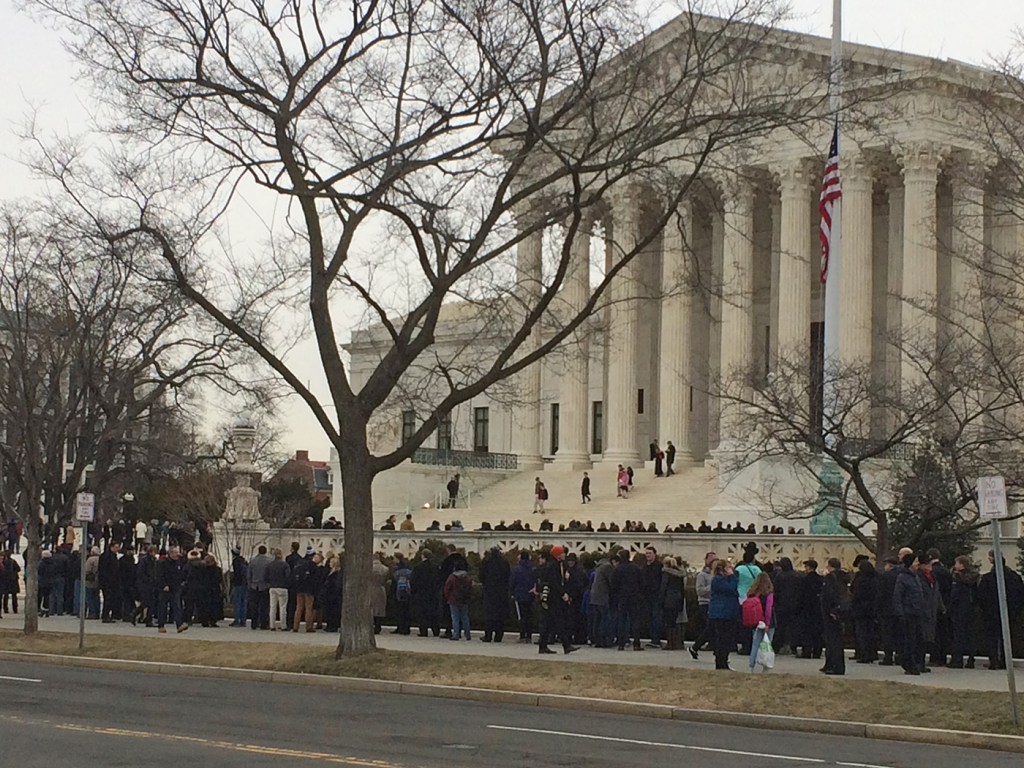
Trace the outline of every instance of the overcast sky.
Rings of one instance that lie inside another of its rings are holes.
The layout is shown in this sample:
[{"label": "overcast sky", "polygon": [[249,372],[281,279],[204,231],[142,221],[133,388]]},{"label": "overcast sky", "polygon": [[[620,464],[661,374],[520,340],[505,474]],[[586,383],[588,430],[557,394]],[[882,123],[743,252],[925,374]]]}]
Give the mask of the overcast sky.
[{"label": "overcast sky", "polygon": [[[844,40],[930,56],[957,59],[976,64],[986,64],[1005,53],[1014,45],[1014,29],[1024,24],[1024,2],[1017,0],[847,0],[844,4]],[[7,200],[31,192],[32,182],[18,162],[19,148],[16,130],[23,122],[30,105],[40,109],[43,125],[55,131],[76,132],[88,110],[88,94],[74,84],[74,70],[53,34],[14,9],[19,4],[12,0],[0,0],[0,193]],[[309,449],[313,458],[327,458],[329,443],[303,405],[297,401],[284,414],[286,450]],[[788,26],[798,31],[825,36],[830,35],[832,0],[790,0],[795,12]],[[326,388],[319,386],[315,363],[307,372],[315,392],[324,397]]]}]

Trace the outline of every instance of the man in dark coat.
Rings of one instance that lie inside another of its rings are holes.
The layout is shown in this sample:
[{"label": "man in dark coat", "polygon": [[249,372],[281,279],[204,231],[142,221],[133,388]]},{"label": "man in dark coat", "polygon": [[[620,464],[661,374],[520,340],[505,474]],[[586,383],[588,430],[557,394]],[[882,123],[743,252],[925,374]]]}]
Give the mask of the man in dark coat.
[{"label": "man in dark coat", "polygon": [[479,570],[479,577],[483,590],[483,602],[485,617],[485,629],[482,642],[502,642],[507,615],[510,591],[511,569],[508,561],[502,556],[499,547],[492,547],[485,555]]},{"label": "man in dark coat", "polygon": [[187,566],[178,547],[172,546],[169,551],[167,558],[159,561],[157,571],[157,584],[159,592],[158,617],[158,630],[161,634],[166,632],[165,624],[169,620],[173,620],[179,633],[187,630],[189,626],[183,619],[183,591],[188,575]]},{"label": "man in dark coat", "polygon": [[877,661],[877,641],[876,624],[877,590],[879,578],[876,568],[868,559],[860,561],[858,571],[854,576],[851,587],[856,652],[853,659],[859,663],[872,663]]},{"label": "man in dark coat", "polygon": [[[951,626],[948,612],[944,610],[937,614],[934,646],[930,661],[931,666],[945,666],[947,657],[951,651]],[[950,569],[942,563],[941,554],[937,548],[928,550],[927,555],[931,561],[931,571],[936,583],[943,607],[948,606],[950,601],[952,586],[952,575]]]},{"label": "man in dark coat", "polygon": [[610,602],[617,620],[616,640],[618,649],[623,650],[632,637],[634,651],[642,650],[639,635],[639,608],[641,601],[641,571],[631,560],[628,552],[623,550],[612,556],[613,571],[610,577]]},{"label": "man in dark coat", "polygon": [[452,633],[450,612],[442,593],[443,587],[449,577],[454,571],[457,565],[463,562],[465,558],[454,544],[449,544],[448,553],[440,565],[439,572],[438,592],[437,596],[441,620],[445,626],[445,637],[451,640]]},{"label": "man in dark coat", "polygon": [[230,626],[245,626],[247,611],[248,586],[247,582],[248,562],[241,553],[240,547],[236,544],[232,549],[231,601],[234,617]]},{"label": "man in dark coat", "polygon": [[136,623],[136,600],[137,596],[136,571],[136,565],[133,548],[125,545],[121,558],[118,562],[121,600],[121,615],[122,621]]},{"label": "man in dark coat", "polygon": [[99,557],[98,568],[98,576],[99,586],[102,596],[102,610],[101,617],[103,623],[110,623],[121,617],[120,569],[118,563],[118,553],[120,549],[120,543],[112,540]]},{"label": "man in dark coat", "polygon": [[51,616],[63,615],[70,606],[65,604],[66,585],[68,580],[68,572],[69,562],[63,546],[55,549],[51,558],[52,574],[52,583],[50,591],[49,610]]},{"label": "man in dark coat", "polygon": [[823,636],[825,647],[825,663],[822,671],[828,675],[845,675],[845,659],[842,640],[843,623],[847,616],[850,601],[847,575],[843,572],[839,558],[831,558],[827,561],[826,574],[822,580],[822,588],[820,601],[823,625]]},{"label": "man in dark coat", "polygon": [[[989,658],[988,669],[1005,669],[1006,660],[1003,645],[997,583],[994,561],[994,552],[989,550],[989,561],[993,569],[981,576],[978,586],[978,599],[981,609],[985,630],[985,645]],[[1015,624],[1018,616],[1024,607],[1024,584],[1020,575],[1011,569],[1004,559],[1003,563],[1007,604],[1011,627]]]},{"label": "man in dark coat", "polygon": [[896,569],[896,584],[892,599],[894,612],[898,620],[901,643],[900,662],[907,675],[920,675],[924,670],[923,663],[923,643],[921,623],[925,608],[922,582],[917,573],[921,561],[912,552],[903,556],[901,563]]},{"label": "man in dark coat", "polygon": [[[556,635],[561,641],[564,653],[569,654],[579,649],[571,644],[568,618],[571,607],[571,597],[567,589],[569,575],[565,561],[565,548],[557,544],[551,550],[549,558],[539,574],[539,582],[542,610],[547,612],[549,633]],[[539,653],[554,653],[544,641],[550,639],[542,637]]]},{"label": "man in dark coat", "polygon": [[511,573],[510,586],[512,597],[516,604],[516,608],[519,625],[519,642],[531,642],[533,632],[534,588],[536,584],[536,575],[529,551],[520,551],[518,563]]},{"label": "man in dark coat", "polygon": [[880,647],[883,653],[881,666],[891,666],[895,663],[894,659],[897,648],[897,628],[898,620],[894,609],[893,600],[898,573],[897,568],[899,561],[895,556],[891,555],[884,559],[884,571],[879,575],[876,587],[876,601],[875,612],[879,634]]},{"label": "man in dark coat", "polygon": [[644,551],[645,562],[642,568],[641,588],[643,597],[645,614],[647,615],[650,640],[648,647],[661,649],[662,619],[663,610],[659,599],[662,571],[662,565],[654,546],[648,545]]},{"label": "man in dark coat", "polygon": [[439,571],[431,559],[431,553],[427,548],[419,552],[419,557],[412,569],[410,607],[413,622],[419,627],[418,635],[425,638],[430,630],[435,638],[440,635],[440,616],[438,596],[442,586],[439,580]]},{"label": "man in dark coat", "polygon": [[566,568],[568,575],[567,590],[570,595],[569,629],[573,644],[584,645],[588,643],[586,620],[586,616],[584,612],[584,597],[589,585],[589,579],[585,569],[578,563],[578,558],[573,552],[566,556]]},{"label": "man in dark coat", "polygon": [[952,573],[952,583],[947,613],[951,632],[951,655],[948,666],[954,669],[975,668],[973,633],[979,575],[968,556],[958,556],[954,562]]},{"label": "man in dark coat", "polygon": [[818,564],[814,559],[804,561],[805,574],[801,582],[802,589],[801,596],[800,632],[801,658],[821,658],[823,643],[823,626],[821,606],[822,576],[817,572]]},{"label": "man in dark coat", "polygon": [[780,570],[773,575],[774,599],[775,633],[773,639],[773,645],[776,653],[784,654],[788,650],[794,654],[801,641],[799,634],[803,587],[800,574],[794,569],[791,559],[783,556],[779,561]]},{"label": "man in dark coat", "polygon": [[156,546],[149,545],[139,558],[136,568],[136,591],[139,601],[138,613],[144,621],[147,627],[153,627],[157,610],[158,586],[156,551]]}]

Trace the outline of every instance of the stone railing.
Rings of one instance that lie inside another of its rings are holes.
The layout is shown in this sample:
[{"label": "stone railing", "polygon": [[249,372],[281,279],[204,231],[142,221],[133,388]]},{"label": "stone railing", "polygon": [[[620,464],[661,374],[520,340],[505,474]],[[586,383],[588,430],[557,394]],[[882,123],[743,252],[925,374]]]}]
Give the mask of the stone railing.
[{"label": "stone railing", "polygon": [[488,470],[516,470],[518,466],[518,458],[517,454],[511,454],[456,450],[447,450],[432,448],[419,448],[414,453],[411,460],[414,464]]},{"label": "stone railing", "polygon": [[[788,556],[798,568],[804,560],[813,558],[823,565],[829,557],[838,557],[846,564],[852,563],[853,556],[866,550],[853,536],[843,536],[656,533],[647,534],[625,533],[536,532],[489,531],[485,532],[419,531],[414,532],[376,531],[374,535],[374,549],[387,555],[401,553],[407,556],[415,554],[427,540],[438,540],[455,545],[464,551],[482,553],[495,546],[505,551],[521,549],[537,550],[560,543],[569,552],[605,553],[625,549],[639,553],[652,543],[661,554],[671,554],[691,564],[702,563],[706,552],[713,551],[722,556],[740,560],[745,542],[756,541],[760,550],[759,558],[774,560]],[[292,541],[299,542],[301,552],[308,546],[323,553],[343,551],[345,532],[338,530],[277,529],[264,532],[265,540],[255,542],[253,546],[263,543],[287,551]]]}]

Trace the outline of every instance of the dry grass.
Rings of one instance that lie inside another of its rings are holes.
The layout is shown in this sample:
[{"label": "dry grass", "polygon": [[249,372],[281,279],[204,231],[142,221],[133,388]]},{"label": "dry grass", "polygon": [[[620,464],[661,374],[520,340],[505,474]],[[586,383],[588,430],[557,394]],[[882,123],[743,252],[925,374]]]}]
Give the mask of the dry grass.
[{"label": "dry grass", "polygon": [[[1009,712],[1008,699],[1005,693],[962,691],[918,686],[896,682],[864,681],[779,674],[757,676],[756,682],[744,674],[727,675],[710,671],[579,663],[561,666],[539,661],[380,651],[366,657],[341,661],[333,659],[333,649],[301,647],[278,643],[238,643],[215,641],[168,642],[161,638],[87,637],[84,656],[247,668],[544,693],[570,694],[674,705],[689,708],[738,711],[1000,733],[1016,733]],[[0,631],[0,649],[79,656],[76,635],[44,633],[29,639],[17,631]]]}]

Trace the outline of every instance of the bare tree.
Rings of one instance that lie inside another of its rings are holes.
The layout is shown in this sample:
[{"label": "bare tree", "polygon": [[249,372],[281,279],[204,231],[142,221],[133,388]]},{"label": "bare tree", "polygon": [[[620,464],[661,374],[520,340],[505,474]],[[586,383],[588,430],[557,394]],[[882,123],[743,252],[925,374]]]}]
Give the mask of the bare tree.
[{"label": "bare tree", "polygon": [[[739,0],[706,4],[725,18],[704,17],[699,2],[687,3],[683,14],[653,35],[624,0],[517,0],[496,4],[482,0],[353,0],[347,3],[157,0],[39,0],[28,4],[59,24],[126,144],[125,159],[96,176],[78,154],[49,150],[46,168],[102,227],[112,242],[148,242],[156,248],[181,292],[254,350],[308,405],[339,454],[347,549],[344,612],[338,654],[359,655],[374,648],[369,602],[372,526],[371,484],[375,476],[407,459],[456,406],[537,364],[605,306],[630,298],[636,279],[634,259],[676,221],[676,208],[699,175],[734,171],[750,143],[775,131],[798,131],[821,116],[827,61],[806,57],[794,66],[788,35],[776,29],[785,5],[775,0]],[[563,301],[574,243],[614,196],[634,193],[638,185],[657,203],[641,230],[612,232],[604,274],[581,307]],[[246,206],[248,193],[281,200],[283,210],[255,257],[245,258],[219,225]],[[406,391],[421,391],[420,425],[406,443],[372,453],[369,438],[371,421]],[[339,344],[351,327],[343,308],[355,303],[384,334],[379,363],[356,383]],[[499,340],[474,362],[438,357],[435,347],[441,316],[454,300],[473,307],[466,348],[476,337]],[[330,402],[322,404],[286,359],[300,303],[309,309],[297,327],[314,335]],[[524,247],[543,228],[555,233],[539,280]]]},{"label": "bare tree", "polygon": [[216,381],[226,387],[236,363],[226,363],[227,337],[212,340],[199,321],[205,320],[165,284],[163,293],[140,276],[146,265],[127,249],[112,247],[105,238],[90,238],[59,210],[42,207],[30,213],[7,209],[0,214],[4,243],[0,273],[0,418],[4,430],[0,458],[5,491],[0,497],[24,522],[27,537],[25,630],[37,630],[37,574],[44,519],[53,527],[69,521],[76,492],[89,488],[102,500],[110,482],[133,467],[133,449],[154,429],[153,416],[199,382]]},{"label": "bare tree", "polygon": [[[844,365],[832,359],[819,375],[812,375],[805,356],[780,356],[771,375],[754,377],[747,371],[731,371],[714,391],[726,409],[743,416],[735,450],[724,469],[743,484],[743,471],[762,461],[760,480],[744,486],[751,499],[770,515],[805,521],[828,514],[880,558],[899,545],[915,546],[935,535],[966,536],[983,525],[975,503],[978,476],[1004,475],[1011,505],[1024,500],[1024,474],[1021,469],[1021,448],[1024,443],[1024,349],[997,345],[1002,336],[993,317],[983,327],[978,316],[967,317],[961,312],[940,312],[936,320],[946,329],[928,345],[892,337],[885,341],[899,351],[908,378],[898,383],[873,375],[870,366]],[[822,391],[828,387],[834,394],[834,404],[822,412]],[[988,331],[971,335],[968,327]]]}]

